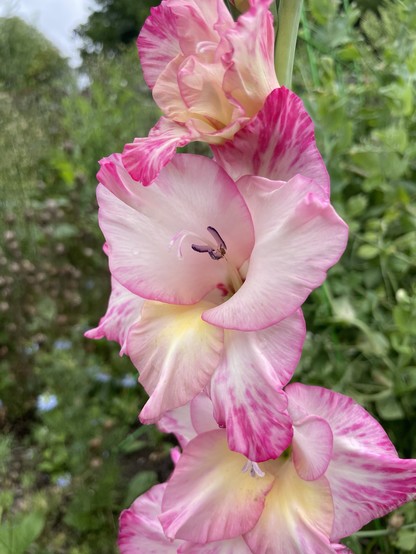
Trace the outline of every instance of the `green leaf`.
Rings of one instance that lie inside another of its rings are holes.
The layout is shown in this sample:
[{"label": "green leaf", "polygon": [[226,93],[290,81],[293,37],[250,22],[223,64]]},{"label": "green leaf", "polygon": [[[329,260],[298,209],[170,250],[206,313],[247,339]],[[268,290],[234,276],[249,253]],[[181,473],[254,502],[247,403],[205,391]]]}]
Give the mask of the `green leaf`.
[{"label": "green leaf", "polygon": [[45,516],[43,512],[33,512],[21,518],[19,522],[5,522],[0,528],[0,554],[25,554],[28,548],[41,534],[45,524]]},{"label": "green leaf", "polygon": [[131,481],[129,485],[126,497],[124,503],[125,507],[130,506],[135,499],[157,483],[158,481],[157,475],[155,471],[142,471],[135,476]]},{"label": "green leaf", "polygon": [[358,256],[363,259],[368,259],[366,260],[372,259],[378,256],[379,254],[379,250],[377,247],[370,245],[363,245],[358,248],[357,253]]},{"label": "green leaf", "polygon": [[402,550],[409,552],[415,552],[416,546],[416,531],[409,529],[401,529],[398,533],[398,538],[396,542],[396,546]]},{"label": "green leaf", "polygon": [[376,408],[380,416],[384,419],[388,421],[393,420],[399,420],[404,418],[404,414],[403,410],[401,406],[394,397],[390,396],[389,398],[377,401],[376,404]]}]

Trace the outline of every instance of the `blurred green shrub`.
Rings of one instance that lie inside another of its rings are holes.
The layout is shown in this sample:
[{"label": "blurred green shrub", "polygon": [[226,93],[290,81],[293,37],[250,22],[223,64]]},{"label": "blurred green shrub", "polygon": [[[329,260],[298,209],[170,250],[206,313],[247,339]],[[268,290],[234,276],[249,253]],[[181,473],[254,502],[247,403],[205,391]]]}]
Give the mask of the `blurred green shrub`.
[{"label": "blurred green shrub", "polygon": [[[360,11],[353,2],[331,2],[332,10],[325,10],[326,0],[314,0],[306,4],[298,46],[296,90],[304,100],[315,122],[318,142],[328,166],[332,184],[332,200],[350,227],[349,246],[340,263],[330,271],[328,282],[311,296],[305,307],[305,312],[309,334],[297,377],[310,383],[328,386],[352,396],[378,417],[402,456],[416,457],[416,329],[415,325],[416,305],[415,275],[416,271],[416,116],[414,107],[416,88],[416,5],[413,1],[386,2],[375,11]],[[384,523],[372,523],[370,536],[349,543],[355,552],[414,552],[416,540],[416,528],[403,529],[396,533]],[[405,507],[405,524],[415,524],[414,511]]]}]

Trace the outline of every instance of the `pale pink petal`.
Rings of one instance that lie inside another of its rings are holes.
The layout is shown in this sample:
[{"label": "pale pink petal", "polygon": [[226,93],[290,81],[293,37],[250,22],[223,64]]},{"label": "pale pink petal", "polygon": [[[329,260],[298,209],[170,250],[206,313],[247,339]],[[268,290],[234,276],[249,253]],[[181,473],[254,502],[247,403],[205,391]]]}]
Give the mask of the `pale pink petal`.
[{"label": "pale pink petal", "polygon": [[290,380],[300,357],[305,335],[305,327],[301,310],[279,323],[261,331],[251,332],[226,331],[224,338],[224,349],[220,364],[212,379],[210,389],[214,407],[214,416],[220,426],[226,427],[228,441],[230,449],[240,452],[253,461],[262,461],[278,457],[290,444],[292,437],[292,422],[287,412],[287,400],[281,388]]},{"label": "pale pink petal", "polygon": [[176,24],[181,50],[184,55],[191,55],[200,51],[210,43],[214,45],[219,41],[220,35],[224,30],[233,25],[233,20],[224,3],[223,0],[205,0],[201,2],[198,0],[168,0],[167,4],[171,7],[175,14],[176,20]]},{"label": "pale pink petal", "polygon": [[293,462],[297,472],[300,477],[305,480],[315,480],[321,477],[327,469],[333,453],[333,436],[331,428],[325,419],[317,416],[308,416],[298,421],[294,421],[294,434],[292,447],[293,451]]},{"label": "pale pink petal", "polygon": [[365,452],[370,451],[375,454],[397,456],[396,450],[383,428],[366,410],[351,398],[322,387],[304,385],[300,383],[292,383],[285,388],[288,398],[288,410],[295,423],[307,416],[314,415],[326,420],[330,426],[333,434],[333,443],[334,453],[340,450],[348,450]]},{"label": "pale pink petal", "polygon": [[250,209],[256,236],[256,243],[251,255],[246,280],[239,290],[226,302],[203,314],[203,318],[212,324],[239,330],[258,330],[279,322],[300,307],[312,291],[325,280],[327,270],[338,261],[346,246],[348,235],[348,228],[330,204],[327,196],[316,182],[298,175],[286,183],[268,180],[260,177],[243,177],[237,183]]},{"label": "pale pink petal", "polygon": [[181,447],[184,448],[189,441],[197,435],[192,424],[190,410],[190,402],[173,410],[166,412],[160,419],[157,424],[158,428],[165,433],[174,433]]},{"label": "pale pink petal", "polygon": [[168,6],[165,1],[159,6],[151,8],[151,14],[146,20],[138,37],[137,42],[143,74],[146,82],[150,88],[153,88],[159,75],[167,64],[180,53],[180,49],[178,33],[174,11]]},{"label": "pale pink petal", "polygon": [[218,425],[214,418],[213,413],[214,408],[211,400],[205,391],[204,391],[193,399],[190,404],[190,409],[192,425],[198,435],[199,434],[218,429]]},{"label": "pale pink petal", "polygon": [[325,164],[317,148],[314,135],[314,125],[301,100],[292,91],[282,87],[271,92],[259,113],[241,130],[235,135],[234,139],[219,147],[213,147],[216,161],[223,167],[232,178],[236,180],[245,175],[256,175],[275,180],[288,181],[297,174],[313,179],[329,194],[330,183]]},{"label": "pale pink petal", "polygon": [[[96,191],[99,204],[99,223],[107,241],[110,270],[116,279],[132,292],[144,298],[177,304],[192,304],[198,302],[211,290],[228,279],[228,263],[239,268],[250,255],[254,240],[250,214],[244,201],[234,183],[220,167],[207,157],[188,154],[175,156],[171,163],[165,167],[151,187],[142,187],[133,181],[116,156],[104,160],[99,176],[101,183]],[[191,245],[214,241],[207,227],[214,227],[223,238],[228,248],[227,259],[212,260],[208,254],[194,251]]]},{"label": "pale pink petal", "polygon": [[225,432],[220,430],[204,433],[196,437],[186,447],[167,486],[162,505],[162,513],[160,520],[168,538],[180,538],[194,542],[203,543],[237,537],[254,526],[263,510],[265,498],[273,483],[273,477],[267,474],[263,477],[252,477],[249,472],[241,472],[247,461],[245,457],[228,449]]},{"label": "pale pink petal", "polygon": [[178,82],[181,94],[181,97],[189,110],[191,115],[196,115],[203,118],[212,125],[212,132],[220,130],[227,126],[234,117],[235,108],[228,100],[223,90],[222,85],[223,67],[220,62],[214,63],[204,63],[194,56],[189,56],[178,72]]},{"label": "pale pink petal", "polygon": [[137,44],[144,76],[149,87],[153,88],[164,68],[179,54],[191,55],[197,51],[200,44],[206,42],[218,42],[220,35],[228,28],[233,25],[233,20],[222,0],[204,0],[204,2],[197,2],[193,0],[165,0],[160,6],[151,9],[151,15],[147,18],[138,38]]},{"label": "pale pink petal", "polygon": [[163,432],[175,434],[182,448],[198,434],[208,431],[219,429],[213,415],[213,406],[211,400],[205,392],[202,392],[185,405],[165,413],[158,423],[158,426]]},{"label": "pale pink petal", "polygon": [[330,488],[324,477],[314,481],[304,481],[298,475],[291,461],[287,459],[286,461],[268,462],[261,467],[266,471],[270,464],[278,467],[274,485],[267,497],[265,508],[258,522],[252,531],[248,532],[245,536],[248,546],[257,554],[334,554],[335,550],[331,546],[328,538],[331,532],[333,516],[333,507]]},{"label": "pale pink petal", "polygon": [[179,306],[148,302],[144,306],[140,323],[133,328],[128,337],[128,350],[132,361],[139,371],[140,380],[150,397],[140,415],[142,423],[152,423],[158,420],[164,413],[187,403],[200,392],[207,384],[218,364],[223,346],[223,330],[205,323],[201,318],[201,313],[208,305],[203,302],[190,306]]},{"label": "pale pink petal", "polygon": [[153,89],[153,97],[158,106],[169,120],[173,120],[177,123],[186,123],[190,116],[187,105],[181,95],[178,84],[178,73],[182,65],[186,62],[187,59],[180,55],[175,58],[165,67],[160,76]]},{"label": "pale pink petal", "polygon": [[353,554],[353,552],[343,544],[333,544],[332,546],[337,554]]},{"label": "pale pink petal", "polygon": [[350,535],[372,520],[385,515],[403,504],[416,498],[416,460],[405,460],[387,455],[375,455],[370,452],[364,453],[352,451],[334,452],[334,457],[326,473],[331,489],[336,509],[334,525],[332,533],[332,539],[337,541],[341,538]]},{"label": "pale pink petal", "polygon": [[203,544],[185,542],[178,548],[178,554],[253,554],[245,542],[243,538],[239,537],[237,538],[223,541],[219,541]]},{"label": "pale pink petal", "polygon": [[97,339],[104,338],[118,342],[121,347],[120,355],[129,353],[126,349],[126,343],[128,334],[131,328],[140,318],[143,305],[145,301],[138,296],[130,292],[113,278],[111,280],[112,289],[106,314],[100,320],[98,327],[90,330],[85,333],[86,338]]},{"label": "pale pink petal", "polygon": [[190,543],[179,540],[172,541],[165,536],[159,520],[162,498],[166,487],[166,483],[155,486],[136,500],[129,509],[121,512],[118,542],[120,554],[172,554],[177,552],[183,554],[250,554],[251,551],[241,537],[224,541],[205,544]]},{"label": "pale pink petal", "polygon": [[125,145],[122,156],[123,163],[131,177],[145,186],[151,184],[158,175],[161,170],[174,156],[177,148],[184,146],[196,138],[195,133],[185,126],[169,119],[162,117],[149,133],[148,137],[136,138],[133,143]]},{"label": "pale pink petal", "polygon": [[119,527],[118,546],[120,550],[120,554],[175,554],[182,541],[172,541],[166,538],[158,518],[162,499],[167,484],[161,484],[155,486],[136,500],[128,510],[124,510],[120,517]]},{"label": "pale pink petal", "polygon": [[331,427],[334,439],[333,448],[333,456],[325,475],[329,482],[334,500],[335,510],[335,519],[331,537],[334,542],[356,531],[373,519],[383,516],[400,505],[416,497],[416,460],[403,460],[398,458],[394,448],[379,423],[362,408],[351,399],[335,392],[318,387],[310,387],[296,383],[286,388],[289,400],[289,410],[291,414],[307,413],[324,418]]},{"label": "pale pink petal", "polygon": [[[274,65],[274,41],[273,18],[268,9],[271,0],[264,0],[258,2],[248,11],[240,16],[235,26],[231,28],[225,33],[222,47],[226,52],[223,56],[223,62],[228,68],[224,76],[223,85],[224,91],[243,107],[247,116],[252,117],[260,110],[268,94],[278,86]],[[228,47],[224,43],[228,43]]]}]

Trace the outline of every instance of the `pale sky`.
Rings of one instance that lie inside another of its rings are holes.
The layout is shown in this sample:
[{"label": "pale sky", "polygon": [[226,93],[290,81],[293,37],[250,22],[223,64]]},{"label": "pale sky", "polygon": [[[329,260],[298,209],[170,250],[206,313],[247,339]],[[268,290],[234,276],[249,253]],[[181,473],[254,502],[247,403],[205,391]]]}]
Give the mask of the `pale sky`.
[{"label": "pale sky", "polygon": [[72,66],[78,65],[80,61],[79,57],[77,53],[77,48],[80,44],[73,35],[73,29],[86,21],[91,10],[94,5],[94,0],[0,0],[0,16],[10,16],[15,15],[20,17],[37,28],[61,51],[63,55],[69,58]]}]

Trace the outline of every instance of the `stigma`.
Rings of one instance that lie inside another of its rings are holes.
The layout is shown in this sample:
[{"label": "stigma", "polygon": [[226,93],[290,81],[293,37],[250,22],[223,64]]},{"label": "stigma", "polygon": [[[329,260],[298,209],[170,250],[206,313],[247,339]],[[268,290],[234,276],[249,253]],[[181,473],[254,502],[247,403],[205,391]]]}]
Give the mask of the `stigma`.
[{"label": "stigma", "polygon": [[242,470],[243,473],[250,472],[250,476],[254,478],[257,476],[260,477],[264,477],[265,473],[261,470],[258,464],[249,460],[247,460],[247,461],[243,467]]}]

